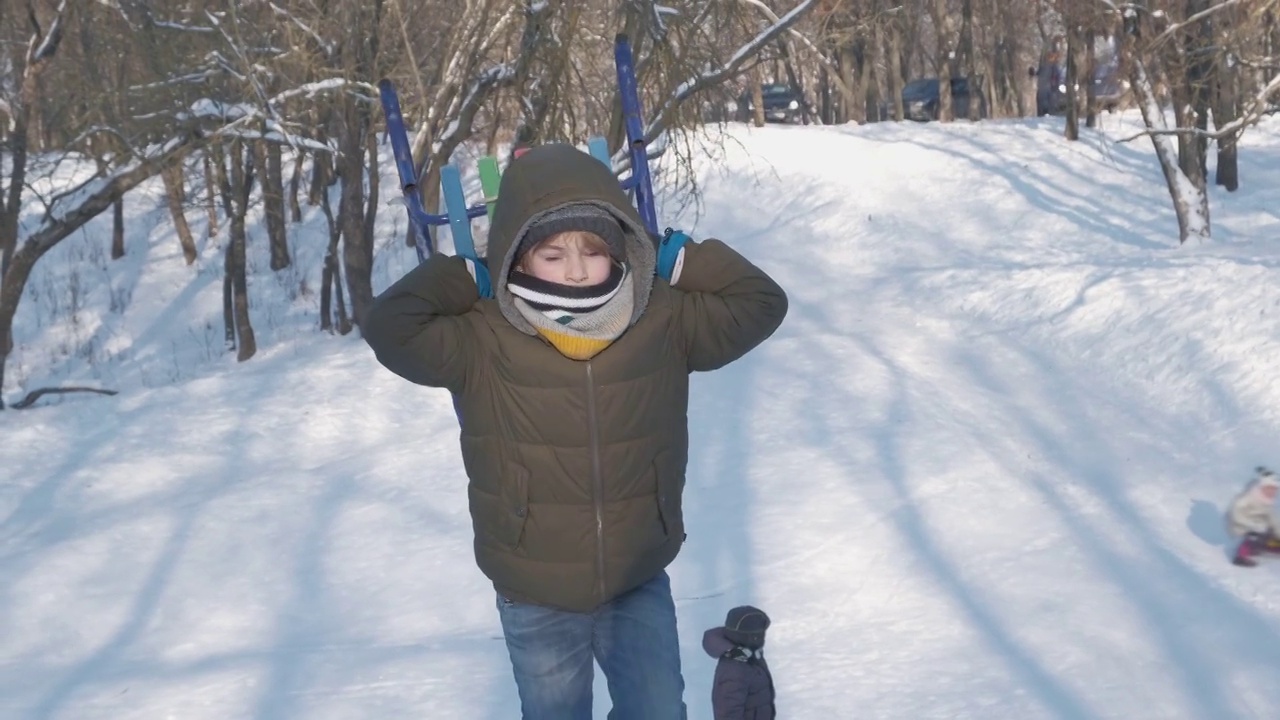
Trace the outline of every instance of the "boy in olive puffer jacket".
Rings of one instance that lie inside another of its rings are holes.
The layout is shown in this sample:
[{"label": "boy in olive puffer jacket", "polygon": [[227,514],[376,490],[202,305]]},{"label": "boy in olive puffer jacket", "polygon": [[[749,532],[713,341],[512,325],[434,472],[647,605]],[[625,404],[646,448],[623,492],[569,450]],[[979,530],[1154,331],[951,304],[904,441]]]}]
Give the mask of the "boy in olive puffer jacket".
[{"label": "boy in olive puffer jacket", "polygon": [[787,312],[787,296],[769,276],[718,239],[689,242],[678,252],[669,281],[656,277],[657,245],[607,167],[570,145],[535,146],[510,164],[503,176],[488,239],[487,269],[494,289],[493,299],[478,297],[475,266],[458,257],[434,255],[382,293],[361,322],[362,333],[383,365],[413,383],[450,389],[456,399],[478,566],[493,583],[525,720],[589,720],[594,658],[610,682],[614,720],[676,720],[685,716],[674,603],[666,570],[685,540],[682,501],[688,449],[688,374],[716,369],[744,355],[776,331]]}]

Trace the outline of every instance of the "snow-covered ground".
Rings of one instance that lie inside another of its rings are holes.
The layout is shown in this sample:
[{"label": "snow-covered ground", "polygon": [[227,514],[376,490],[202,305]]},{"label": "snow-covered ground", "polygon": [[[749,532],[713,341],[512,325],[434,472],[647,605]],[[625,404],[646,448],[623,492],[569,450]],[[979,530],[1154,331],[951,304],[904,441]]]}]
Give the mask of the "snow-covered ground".
[{"label": "snow-covered ground", "polygon": [[[1280,461],[1280,121],[1251,130],[1242,144],[1240,192],[1212,191],[1214,242],[1178,248],[1175,218],[1148,141],[1114,145],[1137,118],[1105,115],[1103,132],[1065,143],[1058,120],[820,128],[732,128],[724,150],[697,163],[706,214],[669,219],[699,234],[723,237],[776,276],[792,297],[791,315],[775,337],[739,363],[693,381],[686,548],[671,569],[678,607],[690,719],[708,719],[712,662],[699,648],[701,634],[735,604],[757,603],[775,619],[767,650],[784,718],[1124,718],[1275,718],[1280,699],[1280,567],[1234,568],[1219,515],[1255,465]],[[251,226],[251,299],[260,355],[241,365],[223,350],[221,316],[222,235],[202,241],[198,264],[184,266],[157,181],[128,198],[128,257],[109,262],[107,216],[42,260],[21,308],[5,394],[10,403],[32,387],[69,382],[119,389],[117,397],[65,396],[0,418],[0,718],[19,720],[517,718],[517,699],[488,583],[474,566],[455,422],[447,393],[409,386],[381,368],[358,337],[332,337],[316,331],[323,218],[316,207],[292,231],[295,267],[271,274],[261,226]],[[379,290],[413,264],[399,207],[381,213],[375,285]],[[597,716],[603,719],[608,695],[597,672]],[[196,237],[205,238],[204,213],[190,212]]]}]

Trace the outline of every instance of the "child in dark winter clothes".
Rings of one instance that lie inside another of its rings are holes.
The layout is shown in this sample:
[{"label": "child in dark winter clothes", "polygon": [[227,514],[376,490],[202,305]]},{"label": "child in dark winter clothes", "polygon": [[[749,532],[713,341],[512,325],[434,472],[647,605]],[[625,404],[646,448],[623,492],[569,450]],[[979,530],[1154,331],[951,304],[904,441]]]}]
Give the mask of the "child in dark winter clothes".
[{"label": "child in dark winter clothes", "polygon": [[[483,265],[455,256],[433,255],[380,294],[360,322],[364,337],[382,364],[411,383],[448,389],[455,399],[477,566],[492,582],[524,720],[591,720],[594,666],[607,676],[615,720],[681,720],[685,714],[676,609],[667,572],[685,540],[682,498],[688,458],[689,375],[729,365],[776,331],[787,313],[787,294],[769,276],[724,242],[710,238],[677,245],[651,235],[609,167],[571,145],[549,144],[532,148],[510,163],[501,180]],[[486,269],[493,297],[480,297],[481,268]]]},{"label": "child in dark winter clothes", "polygon": [[715,720],[773,720],[776,716],[774,689],[771,674],[762,653],[766,631],[770,623],[768,616],[760,609],[750,606],[740,606],[729,611],[724,626],[709,629],[704,633],[703,648],[710,656],[718,659],[713,685],[712,701]]}]

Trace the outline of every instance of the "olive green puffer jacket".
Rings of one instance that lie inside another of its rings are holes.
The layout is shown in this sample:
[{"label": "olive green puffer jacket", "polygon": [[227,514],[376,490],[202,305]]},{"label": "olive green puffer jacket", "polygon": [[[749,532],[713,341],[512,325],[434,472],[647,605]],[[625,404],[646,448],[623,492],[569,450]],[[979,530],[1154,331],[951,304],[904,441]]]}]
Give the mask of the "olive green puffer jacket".
[{"label": "olive green puffer jacket", "polygon": [[[568,145],[538,146],[512,163],[503,176],[487,251],[497,298],[481,300],[463,259],[437,254],[380,294],[362,322],[363,335],[383,365],[413,383],[449,389],[457,398],[477,562],[499,592],[509,599],[586,613],[652,578],[675,558],[685,537],[681,501],[688,453],[687,410],[689,373],[716,369],[744,355],[775,332],[787,312],[787,296],[771,278],[721,241],[689,242],[675,287],[653,276],[655,244],[614,178],[600,162]],[[518,240],[535,217],[573,202],[593,202],[611,210],[624,226],[636,297],[631,326],[607,348],[586,362],[561,355],[520,317],[504,284]]]}]

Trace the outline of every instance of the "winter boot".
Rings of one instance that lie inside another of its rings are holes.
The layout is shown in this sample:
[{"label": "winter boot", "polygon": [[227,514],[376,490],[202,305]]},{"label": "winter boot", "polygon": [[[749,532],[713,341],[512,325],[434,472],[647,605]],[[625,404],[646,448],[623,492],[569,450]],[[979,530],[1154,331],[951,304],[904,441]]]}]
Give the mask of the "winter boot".
[{"label": "winter boot", "polygon": [[1253,556],[1257,554],[1259,549],[1257,546],[1259,543],[1252,538],[1246,537],[1239,545],[1233,559],[1233,564],[1243,567],[1253,567],[1257,565],[1257,561]]}]

